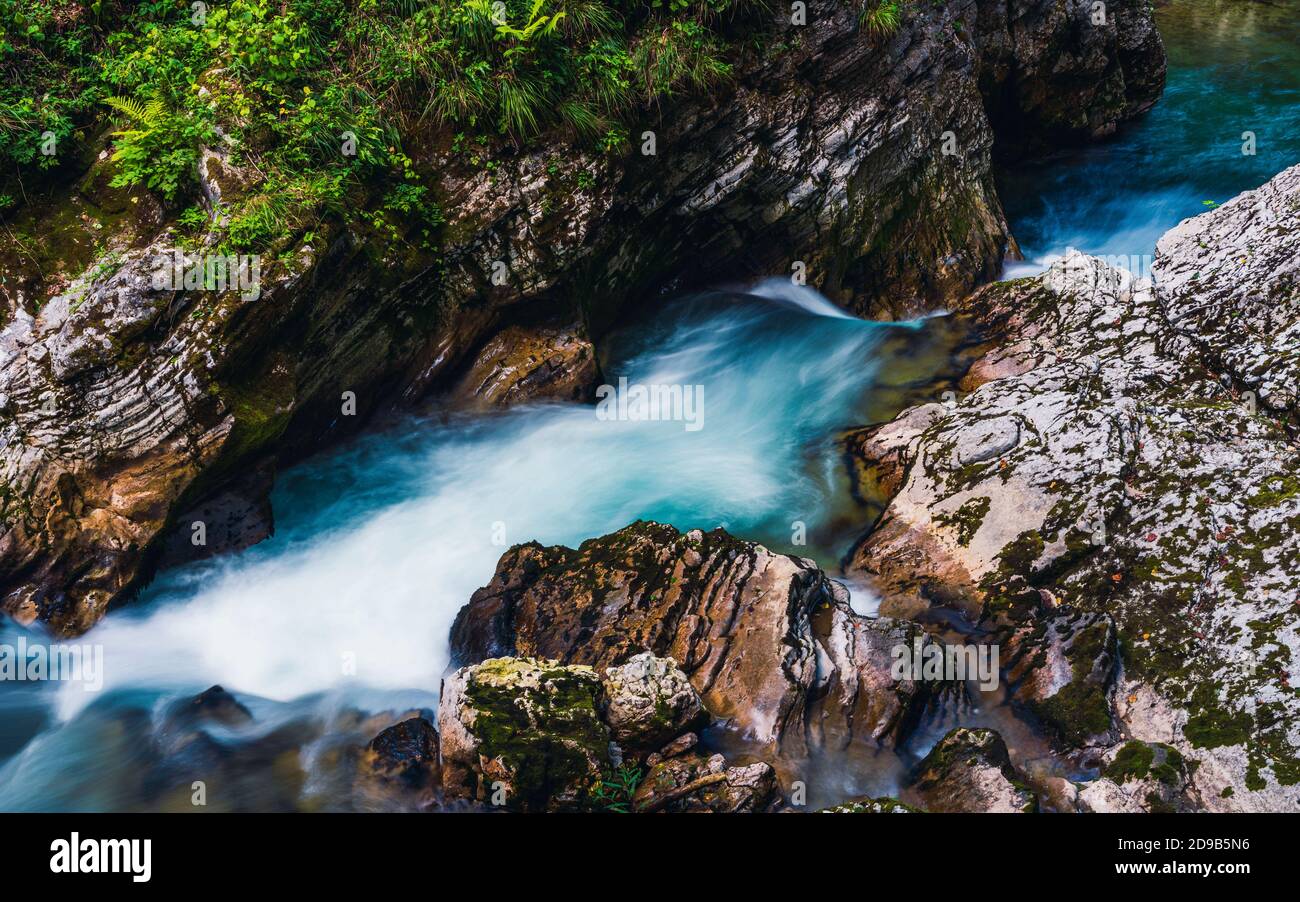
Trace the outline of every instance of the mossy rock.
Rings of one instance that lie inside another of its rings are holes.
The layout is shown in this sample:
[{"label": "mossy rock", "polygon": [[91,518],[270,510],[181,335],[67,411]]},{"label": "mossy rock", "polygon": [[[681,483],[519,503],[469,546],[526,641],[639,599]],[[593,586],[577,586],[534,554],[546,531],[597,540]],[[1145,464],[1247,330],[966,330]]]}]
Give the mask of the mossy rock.
[{"label": "mossy rock", "polygon": [[505,808],[527,811],[586,808],[592,788],[609,765],[609,731],[602,719],[603,689],[599,678],[589,666],[563,666],[554,662],[528,658],[496,658],[466,669],[460,719],[474,739],[480,764],[478,797],[490,801],[497,782],[504,791]]}]

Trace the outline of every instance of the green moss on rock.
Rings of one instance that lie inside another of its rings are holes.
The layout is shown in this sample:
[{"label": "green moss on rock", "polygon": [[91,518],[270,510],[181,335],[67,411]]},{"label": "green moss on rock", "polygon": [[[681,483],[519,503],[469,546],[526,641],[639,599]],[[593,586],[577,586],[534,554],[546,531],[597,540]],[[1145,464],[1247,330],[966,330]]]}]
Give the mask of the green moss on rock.
[{"label": "green moss on rock", "polygon": [[523,810],[548,810],[560,807],[582,807],[608,763],[609,732],[601,718],[602,684],[590,667],[568,666],[525,658],[497,658],[481,663],[466,684],[465,698],[475,713],[472,729],[483,758],[496,760],[509,778],[508,806]]}]

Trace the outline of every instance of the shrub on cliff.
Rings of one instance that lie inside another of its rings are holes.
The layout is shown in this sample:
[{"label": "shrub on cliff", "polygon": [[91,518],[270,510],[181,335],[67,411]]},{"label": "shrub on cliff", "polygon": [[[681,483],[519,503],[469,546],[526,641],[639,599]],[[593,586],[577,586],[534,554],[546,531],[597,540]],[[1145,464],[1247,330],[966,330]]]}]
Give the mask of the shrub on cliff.
[{"label": "shrub on cliff", "polygon": [[67,159],[115,120],[117,183],[148,188],[179,208],[197,197],[197,161],[201,146],[219,146],[235,167],[254,176],[243,204],[229,212],[228,240],[244,249],[260,249],[324,213],[363,217],[376,226],[404,218],[427,239],[441,220],[435,203],[410,191],[396,203],[378,203],[398,184],[421,188],[428,179],[406,150],[451,141],[490,166],[491,148],[503,142],[522,144],[556,127],[605,150],[626,146],[629,113],[679,91],[699,88],[729,75],[735,49],[725,35],[743,31],[735,19],[754,0],[652,0],[458,0],[449,3],[412,0],[234,0],[225,3],[151,2],[70,3],[59,0],[0,0],[0,110],[0,162],[19,178]]}]

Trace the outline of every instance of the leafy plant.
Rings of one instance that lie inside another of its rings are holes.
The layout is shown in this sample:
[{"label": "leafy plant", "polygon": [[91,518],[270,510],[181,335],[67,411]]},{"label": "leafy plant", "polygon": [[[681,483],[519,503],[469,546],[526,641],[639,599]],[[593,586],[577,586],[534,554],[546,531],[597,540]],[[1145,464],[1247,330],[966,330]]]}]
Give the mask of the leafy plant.
[{"label": "leafy plant", "polygon": [[173,113],[160,97],[147,102],[125,97],[111,96],[104,99],[104,104],[126,117],[135,125],[112,133],[117,139],[113,160],[120,164],[120,169],[111,182],[112,186],[121,187],[142,184],[157,192],[171,202],[192,185],[198,155],[197,144],[206,131],[186,115]]},{"label": "leafy plant", "polygon": [[[552,129],[606,154],[627,153],[629,131],[648,105],[681,92],[701,89],[731,76],[739,16],[763,0],[653,0],[647,4],[614,0],[233,0],[209,5],[204,22],[194,22],[189,4],[158,0],[127,4],[89,4],[52,0],[0,0],[0,162],[19,177],[65,160],[64,142],[85,142],[100,134],[105,111],[115,120],[114,185],[145,187],[182,208],[194,192],[199,149],[218,142],[239,178],[239,190],[226,196],[221,216],[184,213],[184,231],[226,229],[217,239],[240,251],[264,249],[311,229],[326,215],[379,226],[384,234],[430,243],[442,221],[441,211],[420,185],[430,180],[415,162],[453,135],[457,161],[492,169],[504,141],[526,146]],[[0,182],[5,195],[21,196],[8,182]],[[53,139],[59,155],[43,152]]]},{"label": "leafy plant", "polygon": [[625,764],[607,773],[593,789],[593,796],[608,811],[618,813],[631,813],[634,794],[643,777],[641,768]]}]

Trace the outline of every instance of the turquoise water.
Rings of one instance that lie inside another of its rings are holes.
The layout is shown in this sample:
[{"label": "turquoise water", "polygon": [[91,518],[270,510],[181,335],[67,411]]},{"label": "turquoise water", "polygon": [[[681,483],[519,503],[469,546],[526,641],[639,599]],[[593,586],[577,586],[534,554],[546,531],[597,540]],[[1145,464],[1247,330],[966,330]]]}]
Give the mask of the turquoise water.
[{"label": "turquoise water", "polygon": [[[76,684],[23,685],[0,692],[0,719],[12,756],[0,769],[0,809],[166,807],[176,802],[177,762],[166,752],[176,741],[206,749],[212,737],[187,734],[167,713],[174,703],[219,682],[253,708],[257,725],[193,768],[205,774],[224,761],[239,794],[215,797],[231,808],[298,807],[283,798],[285,781],[265,766],[266,748],[293,731],[304,743],[277,753],[304,786],[316,782],[325,807],[349,807],[342,762],[321,749],[342,742],[361,711],[430,708],[448,659],[447,636],[455,613],[490,576],[507,545],[529,540],[573,544],[647,517],[686,528],[718,526],[835,564],[855,535],[818,540],[840,500],[847,496],[838,433],[871,420],[871,394],[888,340],[902,352],[925,324],[881,324],[850,318],[813,292],[784,283],[758,287],[753,294],[713,294],[685,303],[623,344],[628,350],[605,364],[610,382],[702,388],[702,406],[662,411],[690,413],[691,419],[602,420],[590,405],[542,405],[497,416],[438,423],[416,421],[284,474],[272,499],[279,518],[275,537],[245,552],[164,573],[138,602],[115,613],[79,641],[104,647],[104,686],[93,693]],[[811,539],[806,547],[793,544],[801,522]],[[0,642],[16,642],[17,627],[7,625]]]},{"label": "turquoise water", "polygon": [[[1149,267],[1157,239],[1172,226],[1207,209],[1206,201],[1221,203],[1300,161],[1300,1],[1175,0],[1157,5],[1156,17],[1170,60],[1165,96],[1147,115],[1123,128],[1115,139],[1085,148],[1059,153],[1037,164],[999,173],[999,186],[1006,213],[1028,263],[1042,264],[1072,248],[1091,254],[1136,259],[1138,268]],[[1245,131],[1255,133],[1255,155],[1242,154]],[[1014,266],[1011,274],[1022,274],[1027,268]]]}]

